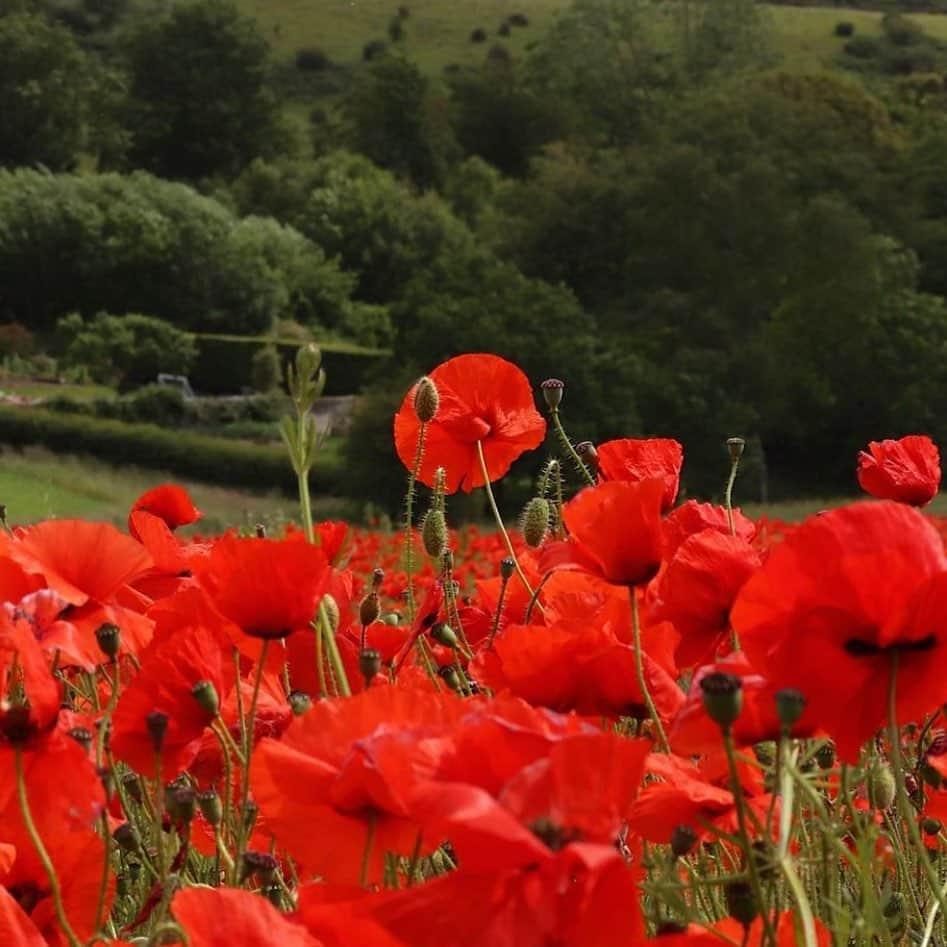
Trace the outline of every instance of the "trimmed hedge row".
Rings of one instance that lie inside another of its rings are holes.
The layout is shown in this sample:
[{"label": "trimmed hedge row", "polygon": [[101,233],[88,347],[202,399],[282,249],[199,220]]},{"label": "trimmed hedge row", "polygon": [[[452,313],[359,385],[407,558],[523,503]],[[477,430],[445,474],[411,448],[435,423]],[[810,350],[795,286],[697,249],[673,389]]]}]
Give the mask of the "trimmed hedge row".
[{"label": "trimmed hedge row", "polygon": [[[256,445],[186,431],[172,430],[149,424],[130,424],[119,421],[58,413],[38,408],[0,405],[0,442],[14,446],[41,445],[55,452],[89,455],[105,462],[151,468],[213,484],[267,490],[277,489],[291,496],[297,492],[296,479],[283,446]],[[323,495],[344,496],[344,471],[340,464],[321,462],[312,473],[314,491]]]}]

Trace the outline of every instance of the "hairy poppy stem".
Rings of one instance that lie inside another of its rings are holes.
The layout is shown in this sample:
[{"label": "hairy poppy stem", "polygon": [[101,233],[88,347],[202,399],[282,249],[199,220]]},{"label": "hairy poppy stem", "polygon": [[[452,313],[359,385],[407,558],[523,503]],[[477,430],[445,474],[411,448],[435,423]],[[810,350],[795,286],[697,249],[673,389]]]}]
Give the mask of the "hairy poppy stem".
[{"label": "hairy poppy stem", "polygon": [[326,654],[338,688],[340,696],[351,697],[351,691],[345,670],[333,631],[326,612],[324,601],[320,601],[318,612],[318,618],[323,630],[323,636],[326,648]]},{"label": "hairy poppy stem", "polygon": [[424,440],[426,431],[426,423],[422,421],[419,428],[418,441],[413,466],[409,476],[406,498],[405,533],[405,551],[404,555],[406,578],[407,601],[409,620],[413,622],[416,610],[416,605],[414,597],[413,576],[414,563],[413,558],[414,546],[413,507],[417,481],[423,457]]},{"label": "hairy poppy stem", "polygon": [[570,456],[588,486],[594,486],[596,481],[592,474],[579,456],[567,435],[562,425],[559,415],[558,409],[552,408],[549,413],[558,437],[563,447]]},{"label": "hairy poppy stem", "polygon": [[374,841],[375,827],[377,816],[373,809],[369,815],[368,819],[367,834],[363,856],[360,875],[360,886],[364,888],[367,884],[373,841]]},{"label": "hairy poppy stem", "polygon": [[[104,760],[107,735],[112,715],[118,700],[120,688],[120,669],[117,655],[111,659],[113,670],[110,697],[103,717],[100,722],[96,746],[96,764],[101,770]],[[95,932],[101,931],[104,920],[105,904],[107,895],[109,874],[111,865],[112,839],[109,830],[107,815],[103,812],[100,822],[105,854],[95,917]]]},{"label": "hairy poppy stem", "polygon": [[[243,765],[241,793],[241,805],[245,806],[249,799],[250,769],[254,739],[255,721],[256,711],[270,642],[270,638],[264,638],[258,660],[250,703],[244,730]],[[238,825],[238,837],[236,855],[234,860],[236,865],[240,865],[248,840],[249,830],[241,821]],[[241,684],[238,679],[237,686]]]},{"label": "hairy poppy stem", "polygon": [[48,878],[56,917],[59,924],[71,947],[81,947],[81,943],[72,929],[65,912],[57,873],[33,820],[28,802],[23,765],[22,749],[17,745],[14,750],[15,774],[19,807],[25,828]]},{"label": "hairy poppy stem", "polygon": [[947,914],[947,893],[941,887],[941,882],[922,841],[917,823],[917,811],[912,804],[906,791],[900,742],[900,729],[897,722],[897,705],[896,698],[898,659],[898,652],[895,648],[891,654],[891,666],[888,699],[889,735],[891,766],[894,772],[895,780],[897,808],[902,821],[906,823],[908,835],[916,851],[916,857],[942,913]]},{"label": "hairy poppy stem", "polygon": [[637,681],[647,708],[656,730],[659,746],[664,753],[670,753],[670,746],[646,682],[644,672],[643,655],[641,646],[640,623],[636,589],[633,585],[629,590],[631,602],[633,637]]},{"label": "hairy poppy stem", "polygon": [[504,575],[501,580],[501,587],[499,593],[497,606],[487,644],[487,650],[491,650],[498,630],[506,592],[509,581],[508,575]]},{"label": "hairy poppy stem", "polygon": [[739,466],[739,457],[735,457],[731,462],[731,466],[725,493],[725,505],[728,521],[729,531],[731,536],[736,535],[732,504],[732,493]]},{"label": "hairy poppy stem", "polygon": [[515,553],[511,540],[504,524],[494,497],[481,441],[477,441],[477,453],[488,501],[499,530],[504,540],[509,556],[513,562],[515,570],[528,593],[532,596],[534,592],[521,567]]}]

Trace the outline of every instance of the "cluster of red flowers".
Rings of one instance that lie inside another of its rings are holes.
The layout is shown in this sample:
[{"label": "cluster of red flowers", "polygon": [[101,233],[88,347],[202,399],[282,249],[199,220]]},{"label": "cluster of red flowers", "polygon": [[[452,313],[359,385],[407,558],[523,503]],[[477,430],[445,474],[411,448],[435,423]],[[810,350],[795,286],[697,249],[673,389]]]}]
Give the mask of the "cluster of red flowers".
[{"label": "cluster of red flowers", "polygon": [[[570,498],[539,496],[540,528],[527,537],[440,530],[446,494],[488,486],[547,434],[528,382],[515,366],[496,357],[471,355],[447,361],[410,391],[395,420],[395,444],[413,478],[435,489],[421,554],[412,524],[405,543],[327,523],[277,539],[231,535],[191,542],[175,533],[201,516],[182,488],[159,486],[137,500],[124,533],[107,524],[56,520],[14,531],[0,540],[0,942],[19,947],[126,943],[322,947],[626,947],[637,944],[826,944],[838,899],[815,900],[795,874],[798,822],[830,816],[843,826],[825,873],[837,876],[859,832],[870,833],[883,860],[881,819],[856,819],[857,812],[893,814],[889,777],[913,795],[904,833],[920,825],[935,848],[947,791],[922,789],[947,773],[947,743],[936,723],[947,694],[947,558],[940,533],[919,510],[940,486],[938,451],[926,437],[876,443],[859,459],[858,480],[876,498],[815,516],[774,543],[738,510],[691,500],[676,506],[683,456],[677,441],[624,439],[574,452],[587,484]],[[918,765],[903,764],[902,726],[909,725]],[[547,402],[556,421],[562,384],[546,383]],[[865,786],[846,783],[863,765]],[[405,565],[407,546],[425,562]],[[742,446],[730,442],[735,471]]]}]

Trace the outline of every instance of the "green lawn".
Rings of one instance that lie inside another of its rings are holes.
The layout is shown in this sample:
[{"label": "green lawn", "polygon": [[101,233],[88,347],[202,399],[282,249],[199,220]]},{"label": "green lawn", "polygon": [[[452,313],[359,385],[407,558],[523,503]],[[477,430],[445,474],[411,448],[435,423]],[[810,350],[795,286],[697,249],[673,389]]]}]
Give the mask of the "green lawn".
[{"label": "green lawn", "polygon": [[[412,13],[405,23],[404,50],[430,74],[438,73],[449,63],[469,64],[481,61],[490,45],[498,41],[515,53],[537,39],[558,11],[568,7],[568,0],[405,0]],[[290,59],[299,48],[310,46],[322,49],[336,63],[357,61],[366,42],[373,39],[387,39],[387,25],[399,6],[398,0],[238,0],[243,11],[256,17],[278,57]],[[857,34],[879,35],[881,13],[830,7],[799,8],[770,5],[769,12],[774,44],[789,64],[803,66],[830,65],[846,41],[833,35],[835,24],[842,20],[853,22]],[[932,36],[947,40],[947,15],[920,14],[911,16]],[[514,28],[509,38],[498,37],[497,30],[505,18],[516,12],[527,14],[531,23],[525,28]],[[485,28],[489,35],[486,44],[472,44],[469,38],[473,28]]]},{"label": "green lawn", "polygon": [[42,398],[65,397],[80,401],[88,401],[115,397],[116,391],[106,386],[91,384],[78,384],[35,381],[12,376],[0,377],[0,392],[27,398]]},{"label": "green lawn", "polygon": [[[87,518],[124,524],[130,504],[145,490],[160,483],[173,482],[183,484],[205,516],[196,528],[198,532],[216,533],[230,527],[251,527],[260,521],[274,528],[296,516],[296,506],[292,499],[276,494],[258,494],[186,481],[157,472],[133,468],[118,468],[102,463],[70,456],[58,456],[36,447],[22,452],[0,451],[0,503],[6,504],[8,523],[25,524],[48,518]],[[319,498],[316,478],[312,485],[314,496],[314,513],[317,518],[337,517],[344,512],[344,501]]]}]

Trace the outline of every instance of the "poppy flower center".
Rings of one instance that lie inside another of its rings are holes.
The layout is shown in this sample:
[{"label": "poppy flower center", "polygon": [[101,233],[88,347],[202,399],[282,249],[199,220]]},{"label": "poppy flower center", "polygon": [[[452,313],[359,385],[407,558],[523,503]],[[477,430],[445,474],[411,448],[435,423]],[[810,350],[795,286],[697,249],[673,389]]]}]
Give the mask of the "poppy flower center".
[{"label": "poppy flower center", "polygon": [[583,835],[577,830],[561,826],[545,815],[535,820],[530,826],[530,830],[552,851],[559,851],[571,842],[579,841]]},{"label": "poppy flower center", "polygon": [[933,633],[921,639],[908,642],[897,642],[891,645],[883,646],[867,639],[854,637],[847,640],[844,645],[846,652],[855,657],[862,657],[893,653],[895,651],[907,653],[914,652],[925,652],[933,649],[936,644],[936,638]]}]

